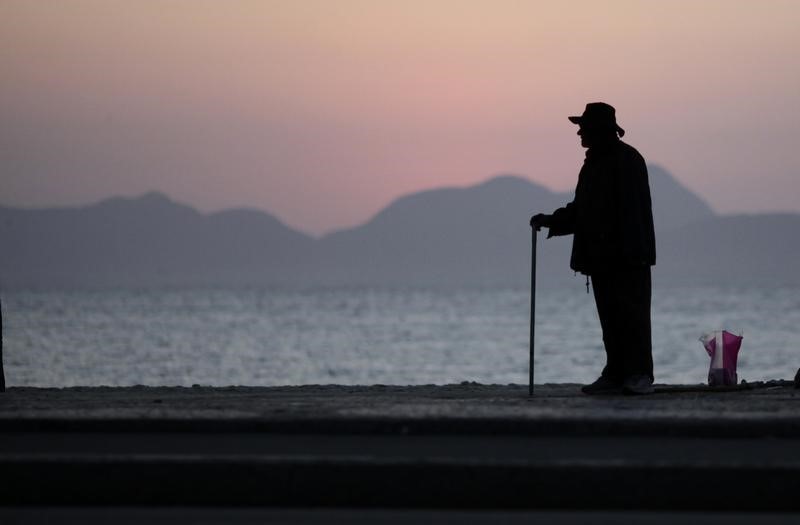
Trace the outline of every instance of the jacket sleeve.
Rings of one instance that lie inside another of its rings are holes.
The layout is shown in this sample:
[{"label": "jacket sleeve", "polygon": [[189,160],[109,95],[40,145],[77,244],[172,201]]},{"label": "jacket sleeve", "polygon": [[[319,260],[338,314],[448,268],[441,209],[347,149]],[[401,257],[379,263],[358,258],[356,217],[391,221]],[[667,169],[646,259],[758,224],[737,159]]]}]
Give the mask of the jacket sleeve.
[{"label": "jacket sleeve", "polygon": [[560,236],[573,234],[575,229],[575,206],[574,201],[554,211],[551,217],[548,234],[548,238],[555,236]]},{"label": "jacket sleeve", "polygon": [[575,198],[563,207],[556,210],[552,214],[547,238],[558,236],[569,235],[575,233],[577,207],[575,203],[581,191],[584,184],[585,170],[582,168],[579,174],[578,181],[575,192]]}]

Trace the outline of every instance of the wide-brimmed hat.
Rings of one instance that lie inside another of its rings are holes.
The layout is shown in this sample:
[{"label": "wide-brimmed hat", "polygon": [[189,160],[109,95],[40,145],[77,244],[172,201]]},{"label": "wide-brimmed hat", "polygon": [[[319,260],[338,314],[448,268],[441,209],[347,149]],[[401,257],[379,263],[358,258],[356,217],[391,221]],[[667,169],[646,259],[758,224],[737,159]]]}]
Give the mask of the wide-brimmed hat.
[{"label": "wide-brimmed hat", "polygon": [[596,102],[592,103],[588,103],[582,115],[578,116],[569,116],[568,119],[574,123],[585,127],[613,129],[622,137],[625,132],[616,122],[615,112],[615,108],[608,104],[601,102]]}]

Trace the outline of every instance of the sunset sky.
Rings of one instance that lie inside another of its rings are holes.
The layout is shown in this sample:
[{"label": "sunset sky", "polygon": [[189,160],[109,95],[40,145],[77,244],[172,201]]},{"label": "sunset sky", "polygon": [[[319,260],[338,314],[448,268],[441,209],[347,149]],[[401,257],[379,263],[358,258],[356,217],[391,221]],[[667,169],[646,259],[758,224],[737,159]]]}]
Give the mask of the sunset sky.
[{"label": "sunset sky", "polygon": [[425,0],[263,0],[61,1],[3,0],[0,4],[0,203],[17,206],[80,205],[115,195],[135,195],[155,189],[205,211],[244,206],[270,211],[291,226],[315,234],[361,223],[398,196],[421,189],[473,184],[502,173],[516,173],[560,191],[573,189],[584,153],[567,115],[580,114],[586,102],[602,100],[614,104],[627,141],[639,149],[649,162],[662,165],[722,213],[780,210],[800,212],[800,1],[597,1]]}]

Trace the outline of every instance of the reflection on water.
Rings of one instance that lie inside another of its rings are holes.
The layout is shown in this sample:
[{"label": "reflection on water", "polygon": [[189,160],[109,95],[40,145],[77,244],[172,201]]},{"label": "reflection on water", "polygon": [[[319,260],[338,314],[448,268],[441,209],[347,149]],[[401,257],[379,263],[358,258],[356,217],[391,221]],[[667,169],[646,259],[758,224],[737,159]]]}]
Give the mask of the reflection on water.
[{"label": "reflection on water", "polygon": [[[299,290],[217,290],[66,292],[9,292],[3,294],[6,376],[11,386],[127,385],[138,384],[161,385],[274,385],[328,383],[353,384],[440,384],[467,381],[502,383],[527,383],[529,295],[526,289],[402,290],[358,289]],[[655,289],[653,300],[653,335],[656,382],[696,383],[705,382],[709,361],[697,338],[703,333],[723,327],[745,336],[739,360],[739,377],[750,381],[792,377],[800,364],[795,338],[800,321],[800,296],[797,289],[708,287]],[[577,285],[568,289],[542,290],[537,297],[536,382],[586,382],[595,379],[604,362],[599,325],[592,298]]]}]

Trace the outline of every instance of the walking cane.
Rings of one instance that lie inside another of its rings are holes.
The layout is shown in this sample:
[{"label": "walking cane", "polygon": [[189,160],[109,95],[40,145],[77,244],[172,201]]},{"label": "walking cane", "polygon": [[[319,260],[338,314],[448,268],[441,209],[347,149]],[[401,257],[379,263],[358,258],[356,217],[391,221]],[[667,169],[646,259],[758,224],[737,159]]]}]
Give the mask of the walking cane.
[{"label": "walking cane", "polygon": [[533,396],[534,388],[534,345],[535,323],[535,302],[536,280],[536,264],[537,232],[539,227],[532,225],[531,280],[530,309],[530,324],[529,347],[529,396]]}]

